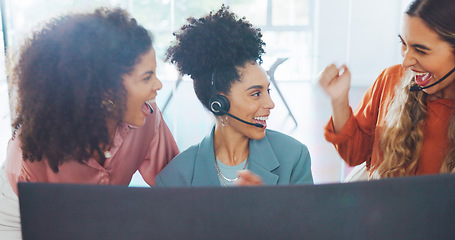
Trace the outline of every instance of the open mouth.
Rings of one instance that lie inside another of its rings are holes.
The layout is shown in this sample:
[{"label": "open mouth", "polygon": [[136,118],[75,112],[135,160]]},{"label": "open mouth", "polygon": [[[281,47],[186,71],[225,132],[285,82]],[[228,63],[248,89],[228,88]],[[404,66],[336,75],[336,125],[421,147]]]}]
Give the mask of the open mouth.
[{"label": "open mouth", "polygon": [[429,73],[421,73],[415,72],[415,78],[414,78],[416,83],[421,86],[426,86],[430,81],[432,77],[433,76]]},{"label": "open mouth", "polygon": [[153,111],[152,104],[155,103],[155,99],[152,99],[150,100],[145,101],[142,107],[142,112],[147,116],[153,113],[154,109]]},{"label": "open mouth", "polygon": [[257,123],[263,125],[264,127],[264,129],[267,125],[266,121],[268,120],[268,116],[261,116],[259,117],[254,117],[253,120],[256,124]]}]

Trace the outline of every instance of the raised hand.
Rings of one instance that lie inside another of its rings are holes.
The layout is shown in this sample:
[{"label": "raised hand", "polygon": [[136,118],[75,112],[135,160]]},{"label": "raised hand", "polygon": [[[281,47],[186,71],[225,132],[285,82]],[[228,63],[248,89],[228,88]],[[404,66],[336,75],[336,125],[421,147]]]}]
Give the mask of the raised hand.
[{"label": "raised hand", "polygon": [[347,98],[350,87],[351,74],[349,70],[346,65],[342,65],[339,69],[336,65],[332,64],[323,69],[325,70],[319,74],[318,81],[320,85],[327,94],[331,97],[332,103],[341,101]]},{"label": "raised hand", "polygon": [[342,65],[339,69],[336,65],[332,64],[324,69],[318,76],[318,81],[320,85],[326,93],[330,96],[331,100],[332,108],[332,113],[333,125],[335,132],[338,132],[344,125],[350,117],[349,100],[348,96],[350,87],[351,75],[349,70],[346,65]]}]

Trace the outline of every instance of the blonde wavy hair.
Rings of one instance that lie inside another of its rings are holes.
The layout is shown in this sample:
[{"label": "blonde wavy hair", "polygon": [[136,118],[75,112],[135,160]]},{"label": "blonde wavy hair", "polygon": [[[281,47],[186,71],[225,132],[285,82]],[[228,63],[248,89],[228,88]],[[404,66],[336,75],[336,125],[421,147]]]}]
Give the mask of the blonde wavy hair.
[{"label": "blonde wavy hair", "polygon": [[[382,178],[402,176],[414,175],[417,169],[423,142],[423,130],[422,130],[427,112],[426,110],[427,94],[422,91],[412,92],[409,89],[413,82],[414,75],[409,70],[403,77],[401,82],[397,86],[395,95],[389,107],[385,120],[385,128],[379,144],[383,154],[383,161],[374,171]],[[448,129],[448,139],[452,143],[444,158],[440,171],[442,173],[451,173],[455,166],[455,114],[452,113]]]},{"label": "blonde wavy hair", "polygon": [[[415,92],[411,92],[409,88],[414,82],[412,73],[408,72],[397,87],[394,99],[390,105],[385,120],[385,128],[380,142],[380,146],[384,157],[383,162],[378,166],[372,166],[376,169],[373,172],[381,177],[390,177],[412,175],[416,172],[424,138],[422,129],[425,121],[427,94],[421,91]],[[410,4],[405,12],[408,16],[418,17],[424,21],[426,25],[435,31],[443,41],[445,41],[451,45],[455,55],[455,22],[451,21],[455,12],[455,1],[451,0],[413,0]],[[451,144],[442,161],[440,172],[445,173],[454,172],[455,164],[455,115],[453,112],[448,127],[447,137]]]}]

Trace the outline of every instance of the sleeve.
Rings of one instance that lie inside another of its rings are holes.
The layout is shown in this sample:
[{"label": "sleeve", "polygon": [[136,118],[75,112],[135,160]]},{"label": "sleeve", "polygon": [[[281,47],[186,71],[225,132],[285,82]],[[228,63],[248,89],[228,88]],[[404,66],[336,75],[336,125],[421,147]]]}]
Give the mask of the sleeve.
[{"label": "sleeve", "polygon": [[161,115],[158,109],[159,108],[155,108],[158,116],[160,119],[159,125],[151,142],[147,153],[145,159],[139,168],[139,171],[147,184],[151,186],[155,186],[155,176],[180,152],[175,141],[169,129]]},{"label": "sleeve", "polygon": [[189,186],[189,184],[183,176],[178,165],[176,166],[171,166],[169,165],[166,167],[156,176],[155,181],[156,187],[172,187]]},{"label": "sleeve", "polygon": [[160,175],[157,175],[155,179],[155,183],[157,187],[165,187],[166,185],[161,178]]},{"label": "sleeve", "polygon": [[191,186],[191,180],[193,179],[194,165],[194,161],[196,157],[196,151],[193,150],[195,149],[191,147],[184,151],[174,158],[171,163],[166,166],[156,177],[156,187],[186,187]]},{"label": "sleeve", "polygon": [[336,134],[333,128],[333,121],[331,117],[324,130],[324,135],[327,141],[331,142],[335,147],[342,158],[351,166],[358,165],[366,161],[370,162],[374,144],[375,134],[378,118],[379,109],[382,103],[381,100],[385,90],[384,87],[387,76],[387,69],[381,73],[372,86],[368,89],[355,112],[351,111],[351,116],[341,130]]},{"label": "sleeve", "polygon": [[[4,169],[8,182],[10,183],[13,190],[18,195],[17,183],[21,181],[36,182],[37,178],[34,176],[35,172],[28,170],[29,171],[24,170],[23,166],[24,162],[22,154],[21,146],[21,142],[19,138],[20,130],[18,130],[8,142],[5,161],[3,164]],[[43,163],[43,161],[37,161],[33,164],[38,165]]]},{"label": "sleeve", "polygon": [[307,147],[306,146],[302,144],[300,155],[300,156],[291,174],[290,184],[313,184],[313,179],[311,169],[311,159],[310,154]]},{"label": "sleeve", "polygon": [[157,175],[155,179],[156,187],[177,187],[190,186],[190,184],[187,180],[179,170],[178,168],[174,168],[170,169],[171,168],[165,168],[164,170]]}]

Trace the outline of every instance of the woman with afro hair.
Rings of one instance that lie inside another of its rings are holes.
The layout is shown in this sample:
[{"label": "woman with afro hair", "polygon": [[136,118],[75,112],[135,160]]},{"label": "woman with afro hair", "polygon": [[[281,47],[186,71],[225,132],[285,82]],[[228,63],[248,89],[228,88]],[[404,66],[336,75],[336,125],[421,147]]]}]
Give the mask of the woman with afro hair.
[{"label": "woman with afro hair", "polygon": [[16,193],[18,182],[37,182],[128,185],[137,169],[149,185],[153,186],[156,174],[179,152],[175,142],[154,101],[158,90],[163,86],[156,75],[156,58],[150,34],[123,10],[100,8],[91,13],[82,13],[72,14],[51,20],[41,31],[35,32],[22,48],[13,75],[18,87],[18,103],[17,118],[14,124],[16,130],[8,145],[6,164],[1,168],[0,223],[0,239],[12,239],[20,234],[19,212]]},{"label": "woman with afro hair", "polygon": [[199,19],[189,18],[188,23],[175,33],[176,41],[167,51],[167,60],[177,65],[180,74],[188,74],[193,80],[195,93],[202,104],[216,116],[216,123],[211,133],[198,144],[191,147],[172,160],[156,178],[156,186],[219,186],[264,184],[268,185],[289,184],[313,184],[310,166],[310,157],[307,147],[295,139],[275,131],[266,129],[268,116],[275,106],[269,94],[270,83],[264,69],[260,66],[264,43],[260,29],[255,28],[243,18],[238,19],[236,15],[230,12],[228,7],[223,6],[217,12],[213,12]]}]

